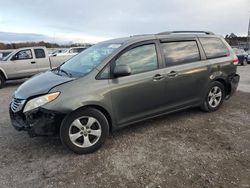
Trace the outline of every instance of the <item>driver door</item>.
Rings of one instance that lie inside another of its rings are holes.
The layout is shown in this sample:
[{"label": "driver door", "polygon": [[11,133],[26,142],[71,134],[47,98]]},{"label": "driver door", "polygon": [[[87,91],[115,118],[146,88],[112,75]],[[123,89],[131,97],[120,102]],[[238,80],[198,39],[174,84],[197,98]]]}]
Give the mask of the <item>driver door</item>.
[{"label": "driver door", "polygon": [[114,66],[119,65],[128,65],[131,69],[131,74],[127,76],[110,79],[112,102],[113,110],[115,115],[118,126],[122,126],[129,123],[149,117],[160,112],[163,105],[164,97],[164,78],[161,74],[162,70],[159,67],[159,54],[157,48],[156,42],[152,42],[146,43],[136,45],[125,51],[122,55],[118,57],[114,63]]},{"label": "driver door", "polygon": [[14,67],[13,68],[13,77],[18,78],[24,77],[28,77],[38,73],[38,68],[33,55],[31,49],[26,49],[19,51],[13,56],[12,61]]}]

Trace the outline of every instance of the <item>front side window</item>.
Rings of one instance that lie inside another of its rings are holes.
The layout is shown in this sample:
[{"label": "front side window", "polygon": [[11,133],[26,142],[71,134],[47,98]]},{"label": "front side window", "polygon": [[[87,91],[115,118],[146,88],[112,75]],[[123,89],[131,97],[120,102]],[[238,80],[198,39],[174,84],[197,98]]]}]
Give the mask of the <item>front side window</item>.
[{"label": "front side window", "polygon": [[116,61],[116,65],[128,65],[131,69],[131,74],[135,74],[150,71],[155,70],[158,68],[157,55],[156,51],[155,44],[147,44],[149,45],[145,45],[137,47],[136,47],[126,52],[119,57]]},{"label": "front side window", "polygon": [[179,42],[171,42],[163,43],[161,44],[165,59],[166,66],[171,66],[183,64],[193,62],[199,61],[200,59],[200,55],[198,47],[196,41],[183,41]]},{"label": "front side window", "polygon": [[109,79],[110,77],[110,65],[108,64],[102,71],[99,75],[99,79]]},{"label": "front side window", "polygon": [[229,52],[227,48],[219,38],[200,38],[200,41],[204,49],[206,56],[208,59],[220,57],[224,57],[229,55]]},{"label": "front side window", "polygon": [[19,51],[15,56],[17,60],[18,60],[32,59],[32,54],[31,50],[21,50],[23,51]]},{"label": "front side window", "polygon": [[45,53],[43,49],[34,49],[36,59],[37,58],[45,58]]}]

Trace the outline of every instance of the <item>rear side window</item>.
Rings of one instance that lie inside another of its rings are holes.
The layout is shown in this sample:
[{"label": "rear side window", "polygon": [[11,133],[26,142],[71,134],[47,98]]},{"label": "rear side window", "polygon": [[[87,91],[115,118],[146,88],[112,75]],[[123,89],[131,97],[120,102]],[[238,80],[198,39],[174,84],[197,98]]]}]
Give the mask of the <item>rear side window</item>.
[{"label": "rear side window", "polygon": [[229,54],[229,52],[227,48],[223,42],[218,38],[200,38],[200,41],[202,45],[205,52],[206,56],[208,59],[221,57],[228,56]]},{"label": "rear side window", "polygon": [[34,49],[36,59],[37,58],[45,58],[45,53],[43,49]]},{"label": "rear side window", "polygon": [[200,60],[200,55],[198,47],[196,41],[182,41],[178,42],[173,42],[161,43],[165,59],[166,66],[171,66],[183,64],[191,62],[195,62]]}]

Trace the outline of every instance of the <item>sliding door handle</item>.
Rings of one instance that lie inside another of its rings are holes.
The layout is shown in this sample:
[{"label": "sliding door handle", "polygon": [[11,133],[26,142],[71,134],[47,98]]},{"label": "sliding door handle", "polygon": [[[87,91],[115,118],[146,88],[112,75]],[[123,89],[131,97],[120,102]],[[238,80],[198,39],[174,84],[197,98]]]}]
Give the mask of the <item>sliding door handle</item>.
[{"label": "sliding door handle", "polygon": [[176,71],[172,71],[168,73],[167,76],[171,78],[178,76],[178,73]]}]

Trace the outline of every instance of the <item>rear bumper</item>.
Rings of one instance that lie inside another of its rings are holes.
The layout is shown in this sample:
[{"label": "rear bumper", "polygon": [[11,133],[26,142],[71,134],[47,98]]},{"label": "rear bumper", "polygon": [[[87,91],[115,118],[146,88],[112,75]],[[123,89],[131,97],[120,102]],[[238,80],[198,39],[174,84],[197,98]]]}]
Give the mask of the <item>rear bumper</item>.
[{"label": "rear bumper", "polygon": [[65,115],[52,111],[51,111],[41,108],[36,109],[26,113],[22,113],[22,111],[21,111],[14,113],[10,107],[9,111],[11,122],[14,128],[19,131],[23,130],[28,132],[28,133],[31,137],[38,136],[45,136],[54,135],[58,133],[59,131],[60,125],[64,116]]},{"label": "rear bumper", "polygon": [[240,76],[237,74],[235,74],[235,75],[229,78],[230,91],[228,95],[227,94],[226,99],[229,99],[235,92],[238,86],[239,80],[240,80]]}]

